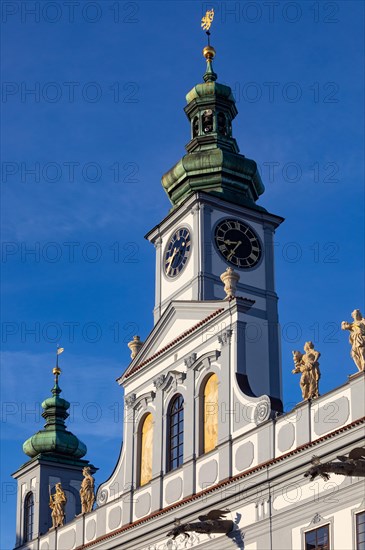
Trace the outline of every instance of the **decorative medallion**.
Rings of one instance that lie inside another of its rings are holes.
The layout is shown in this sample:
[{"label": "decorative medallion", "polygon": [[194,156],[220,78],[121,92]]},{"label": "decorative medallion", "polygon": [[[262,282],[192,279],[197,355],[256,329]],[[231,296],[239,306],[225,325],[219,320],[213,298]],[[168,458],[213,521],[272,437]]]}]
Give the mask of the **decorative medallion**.
[{"label": "decorative medallion", "polygon": [[271,411],[271,407],[270,400],[267,396],[263,396],[257,404],[255,408],[254,415],[254,421],[257,425],[262,423],[269,419]]}]

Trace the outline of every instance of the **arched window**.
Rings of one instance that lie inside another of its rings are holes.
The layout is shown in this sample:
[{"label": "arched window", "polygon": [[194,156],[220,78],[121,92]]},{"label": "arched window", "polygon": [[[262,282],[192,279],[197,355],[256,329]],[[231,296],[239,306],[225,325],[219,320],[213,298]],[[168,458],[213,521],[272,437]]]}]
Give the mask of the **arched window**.
[{"label": "arched window", "polygon": [[204,454],[216,448],[218,441],[218,378],[216,374],[212,374],[207,381],[204,388],[203,400],[204,414],[204,441],[203,446]]},{"label": "arched window", "polygon": [[168,448],[167,470],[170,471],[182,465],[183,461],[183,449],[184,427],[184,412],[183,408],[184,404],[184,398],[178,393],[173,399],[170,405],[168,423],[169,421]]},{"label": "arched window", "polygon": [[150,412],[144,419],[141,426],[140,435],[140,486],[147,484],[152,478],[152,467],[153,445],[153,416]]},{"label": "arched window", "polygon": [[24,503],[24,542],[32,541],[33,537],[33,532],[34,510],[34,497],[32,492],[29,492],[26,496]]},{"label": "arched window", "polygon": [[193,120],[192,127],[192,136],[193,138],[198,136],[199,132],[199,120],[198,116],[195,116]]},{"label": "arched window", "polygon": [[218,132],[223,135],[226,135],[227,133],[226,117],[224,113],[220,112],[218,114],[217,120],[218,128]]},{"label": "arched window", "polygon": [[202,120],[203,132],[205,133],[209,133],[213,131],[213,110],[209,109],[208,109],[203,112]]}]

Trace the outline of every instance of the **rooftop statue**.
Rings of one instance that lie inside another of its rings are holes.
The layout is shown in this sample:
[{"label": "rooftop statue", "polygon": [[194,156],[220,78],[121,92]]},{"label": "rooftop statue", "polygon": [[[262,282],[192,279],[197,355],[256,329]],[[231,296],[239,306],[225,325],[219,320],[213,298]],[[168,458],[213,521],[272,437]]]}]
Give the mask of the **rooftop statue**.
[{"label": "rooftop statue", "polygon": [[304,348],[304,354],[298,351],[292,351],[295,368],[292,370],[292,374],[301,373],[300,386],[301,387],[303,400],[317,398],[319,395],[319,385],[320,373],[318,360],[320,356],[320,352],[316,351],[313,343],[310,341],[305,343]]},{"label": "rooftop statue", "polygon": [[83,514],[92,511],[95,499],[94,490],[94,479],[92,475],[91,476],[91,471],[90,467],[84,467],[83,472],[84,478],[81,484],[80,493],[81,505]]},{"label": "rooftop statue", "polygon": [[67,502],[67,498],[62,488],[61,483],[56,483],[55,487],[56,491],[54,495],[50,494],[50,500],[49,505],[52,511],[51,514],[52,520],[52,524],[53,528],[59,527],[64,525],[65,517],[65,507]]},{"label": "rooftop statue", "polygon": [[365,477],[365,448],[358,447],[351,450],[348,456],[340,455],[342,456],[337,456],[338,462],[332,462],[322,463],[318,457],[314,455],[311,462],[313,466],[303,475],[306,477],[310,477],[310,481],[312,481],[318,476],[322,477],[325,481],[328,481],[330,476],[328,474],[333,473],[346,476]]},{"label": "rooftop statue", "polygon": [[342,322],[341,325],[342,330],[349,330],[350,332],[349,341],[352,347],[351,351],[351,355],[359,371],[364,371],[365,367],[365,320],[362,315],[359,309],[355,309],[351,314],[353,318],[353,322],[349,323],[345,321]]}]

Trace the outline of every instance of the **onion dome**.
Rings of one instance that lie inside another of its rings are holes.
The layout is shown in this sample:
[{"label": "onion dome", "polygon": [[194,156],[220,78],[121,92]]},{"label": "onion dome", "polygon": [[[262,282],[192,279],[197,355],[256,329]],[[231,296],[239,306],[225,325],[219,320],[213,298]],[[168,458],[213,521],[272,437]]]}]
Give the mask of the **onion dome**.
[{"label": "onion dome", "polygon": [[230,87],[217,82],[217,75],[213,69],[214,48],[209,44],[203,50],[203,54],[206,60],[206,70],[203,76],[204,82],[196,85],[189,92],[186,97],[187,104],[184,110],[190,121],[191,129],[191,139],[186,146],[187,154],[170,169],[162,178],[162,185],[173,206],[177,207],[188,197],[197,191],[203,191],[234,203],[258,210],[265,211],[263,207],[257,205],[256,202],[265,189],[260,176],[256,162],[240,154],[238,145],[232,134],[232,121],[237,114],[236,104]]},{"label": "onion dome", "polygon": [[87,451],[86,445],[82,442],[73,434],[66,429],[65,422],[69,415],[67,411],[71,405],[68,401],[60,397],[61,390],[58,384],[58,377],[61,372],[58,366],[52,370],[55,375],[55,383],[51,391],[52,396],[44,400],[42,404],[43,411],[42,415],[46,422],[44,428],[25,441],[23,445],[23,452],[32,458],[44,453],[76,459],[79,459],[85,455]]}]

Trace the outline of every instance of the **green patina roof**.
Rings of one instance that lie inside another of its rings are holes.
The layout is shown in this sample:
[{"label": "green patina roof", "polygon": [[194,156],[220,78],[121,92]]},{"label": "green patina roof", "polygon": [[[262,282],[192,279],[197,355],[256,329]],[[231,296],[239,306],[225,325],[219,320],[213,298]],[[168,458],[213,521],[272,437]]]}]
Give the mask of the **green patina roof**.
[{"label": "green patina roof", "polygon": [[264,210],[253,202],[264,192],[264,187],[259,174],[256,162],[238,154],[216,147],[216,148],[188,153],[168,172],[162,177],[162,185],[176,207],[189,195],[201,190],[235,203]]},{"label": "green patina roof", "polygon": [[211,96],[219,97],[227,99],[230,101],[235,102],[232,92],[231,88],[229,86],[215,82],[208,81],[208,82],[198,84],[191,89],[186,96],[186,100],[188,104],[194,100],[202,98],[211,98]]},{"label": "green patina roof", "polygon": [[[217,76],[212,67],[212,58],[208,58],[204,81],[198,84],[191,89],[186,96],[187,105],[184,109],[192,125],[192,137],[186,148],[188,153],[178,161],[162,178],[162,185],[168,196],[174,208],[180,205],[184,200],[195,192],[202,191],[218,196],[228,201],[258,210],[265,211],[256,202],[265,189],[260,176],[256,162],[240,154],[238,146],[232,135],[231,123],[237,113],[234,96],[230,87],[216,82]],[[206,131],[203,117],[207,113],[213,113],[214,121],[212,129]],[[224,116],[226,121],[223,133],[219,127],[218,116]],[[195,121],[198,126],[198,130],[194,134],[193,130]]]},{"label": "green patina roof", "polygon": [[33,458],[42,453],[51,453],[54,455],[59,455],[75,459],[79,459],[85,455],[87,451],[86,445],[82,442],[73,434],[66,429],[65,420],[69,415],[67,411],[70,407],[70,403],[59,396],[61,390],[58,384],[57,376],[55,383],[51,391],[53,396],[46,399],[42,404],[43,411],[42,416],[47,420],[44,428],[25,441],[23,448],[24,453]]}]

